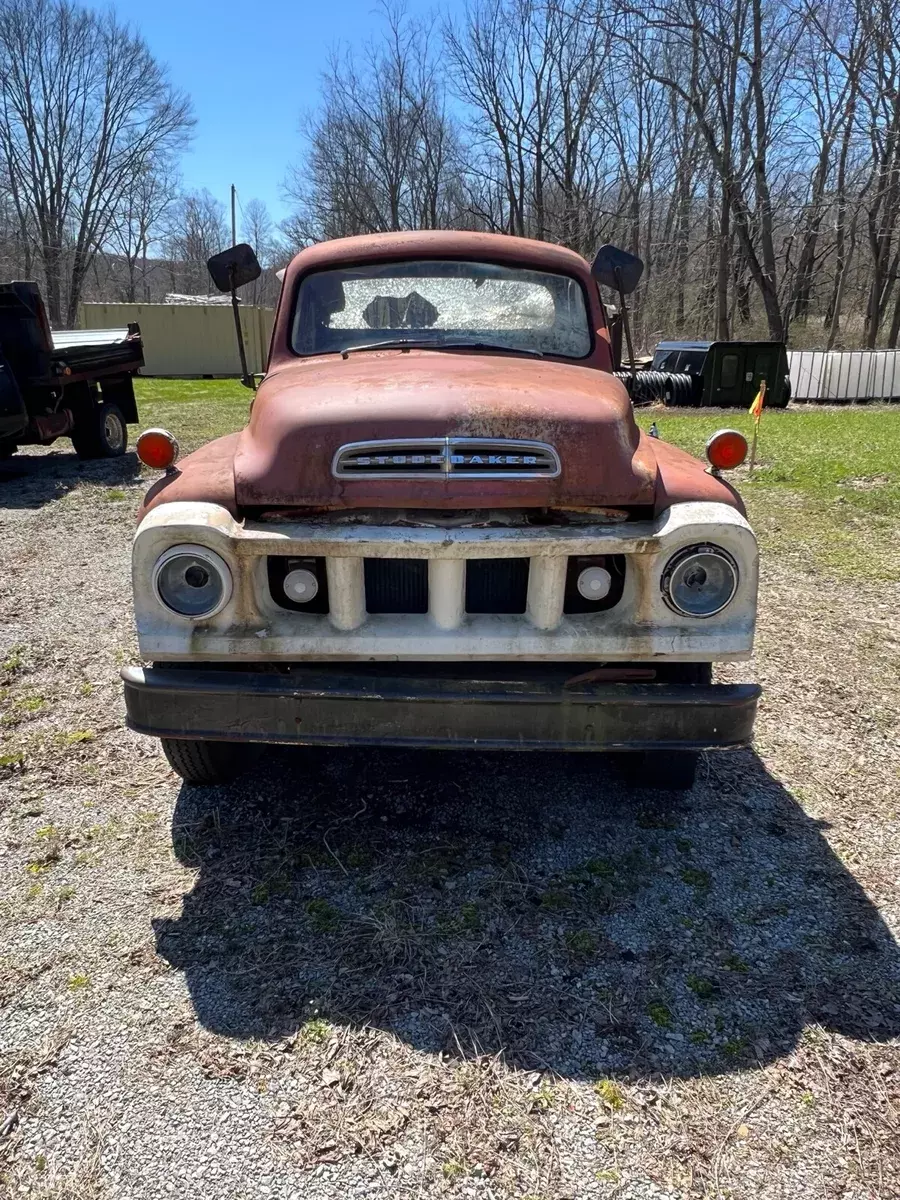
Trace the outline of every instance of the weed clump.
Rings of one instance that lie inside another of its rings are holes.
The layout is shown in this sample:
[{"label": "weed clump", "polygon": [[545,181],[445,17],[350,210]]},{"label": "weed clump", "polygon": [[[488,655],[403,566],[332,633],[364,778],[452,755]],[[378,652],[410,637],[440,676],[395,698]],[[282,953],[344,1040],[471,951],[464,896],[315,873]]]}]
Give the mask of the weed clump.
[{"label": "weed clump", "polygon": [[614,1111],[618,1111],[622,1109],[625,1103],[625,1095],[621,1088],[614,1080],[604,1079],[597,1082],[594,1086],[594,1090],[605,1106]]}]

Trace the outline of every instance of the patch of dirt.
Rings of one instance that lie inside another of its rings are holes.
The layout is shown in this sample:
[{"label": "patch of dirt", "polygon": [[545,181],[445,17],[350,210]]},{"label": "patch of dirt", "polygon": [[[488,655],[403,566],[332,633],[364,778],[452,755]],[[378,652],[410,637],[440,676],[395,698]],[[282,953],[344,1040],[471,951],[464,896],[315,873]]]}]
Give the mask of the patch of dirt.
[{"label": "patch of dirt", "polygon": [[864,491],[872,490],[889,485],[892,481],[892,476],[885,474],[877,474],[871,476],[857,477],[849,478],[841,481],[841,486],[849,487],[855,490]]},{"label": "patch of dirt", "polygon": [[630,791],[610,766],[587,757],[272,750],[235,786],[202,791],[181,787],[154,744],[124,730],[118,668],[136,657],[130,614],[129,545],[141,486],[119,463],[79,472],[70,456],[44,454],[0,466],[0,887],[0,1192],[37,1196],[354,1198],[367,1196],[604,1197],[890,1198],[899,1194],[900,998],[897,881],[900,876],[900,587],[837,582],[773,561],[764,565],[757,660],[720,669],[720,678],[759,677],[765,687],[756,751],[706,757],[697,788],[684,798]]}]

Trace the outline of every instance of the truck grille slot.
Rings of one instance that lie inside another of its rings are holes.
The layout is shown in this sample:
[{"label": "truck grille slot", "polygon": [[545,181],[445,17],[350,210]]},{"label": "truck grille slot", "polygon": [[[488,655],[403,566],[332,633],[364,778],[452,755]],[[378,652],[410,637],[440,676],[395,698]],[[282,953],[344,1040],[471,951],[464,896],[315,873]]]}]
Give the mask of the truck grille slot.
[{"label": "truck grille slot", "polygon": [[336,453],[331,470],[337,478],[433,477],[438,478],[509,478],[513,479],[554,478],[560,474],[560,460],[554,448],[543,442],[505,439],[445,438],[428,438],[352,443],[342,446]]},{"label": "truck grille slot", "polygon": [[526,611],[529,565],[529,558],[469,560],[466,567],[465,607],[467,612],[473,614],[521,614]]},{"label": "truck grille slot", "polygon": [[443,440],[430,443],[367,443],[341,448],[335,461],[333,473],[339,477],[358,477],[369,478],[381,476],[434,475],[443,476],[445,472]]},{"label": "truck grille slot", "polygon": [[370,614],[425,614],[428,610],[428,565],[426,560],[417,560],[366,558],[364,562],[366,609]]}]

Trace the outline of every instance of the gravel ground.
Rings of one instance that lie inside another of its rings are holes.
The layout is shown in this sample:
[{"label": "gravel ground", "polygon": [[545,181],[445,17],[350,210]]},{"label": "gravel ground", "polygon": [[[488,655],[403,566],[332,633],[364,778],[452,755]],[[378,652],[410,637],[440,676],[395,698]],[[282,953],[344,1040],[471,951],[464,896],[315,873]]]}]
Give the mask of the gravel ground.
[{"label": "gravel ground", "polygon": [[630,791],[606,764],[588,758],[377,752],[266,751],[254,773],[227,790],[182,788],[153,743],[123,730],[118,666],[136,658],[129,603],[129,542],[140,483],[134,458],[83,467],[67,452],[40,452],[0,465],[0,1130],[0,1195],[52,1198],[337,1198],[439,1196],[570,1198],[780,1197],[900,1197],[900,986],[898,841],[900,588],[829,581],[781,562],[765,562],[757,661],[728,673],[765,684],[757,751],[707,758],[697,787],[683,799]]}]

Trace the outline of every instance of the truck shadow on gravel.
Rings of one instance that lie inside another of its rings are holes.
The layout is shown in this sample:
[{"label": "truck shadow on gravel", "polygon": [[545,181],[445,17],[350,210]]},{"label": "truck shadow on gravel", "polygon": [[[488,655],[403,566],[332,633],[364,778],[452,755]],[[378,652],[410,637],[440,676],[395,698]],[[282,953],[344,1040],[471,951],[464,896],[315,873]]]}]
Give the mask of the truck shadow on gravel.
[{"label": "truck shadow on gravel", "polygon": [[182,787],[172,831],[177,855],[200,872],[178,919],[154,922],[158,953],[185,975],[199,1021],[211,1032],[237,1039],[283,1039],[327,1021],[384,1028],[423,1052],[502,1054],[509,1066],[586,1079],[622,1072],[681,1077],[723,1072],[775,1059],[792,1049],[811,1024],[870,1041],[900,1034],[900,953],[876,909],[830,849],[821,829],[749,751],[705,763],[697,787],[685,797],[629,791],[610,767],[588,756],[268,751],[263,768],[232,787],[204,791]]},{"label": "truck shadow on gravel", "polygon": [[124,484],[133,483],[140,474],[141,466],[135,454],[130,452],[115,458],[91,460],[82,460],[73,452],[52,450],[48,452],[28,453],[20,452],[7,459],[0,460],[0,509],[37,508],[61,498],[78,487],[86,484],[111,488]]}]

